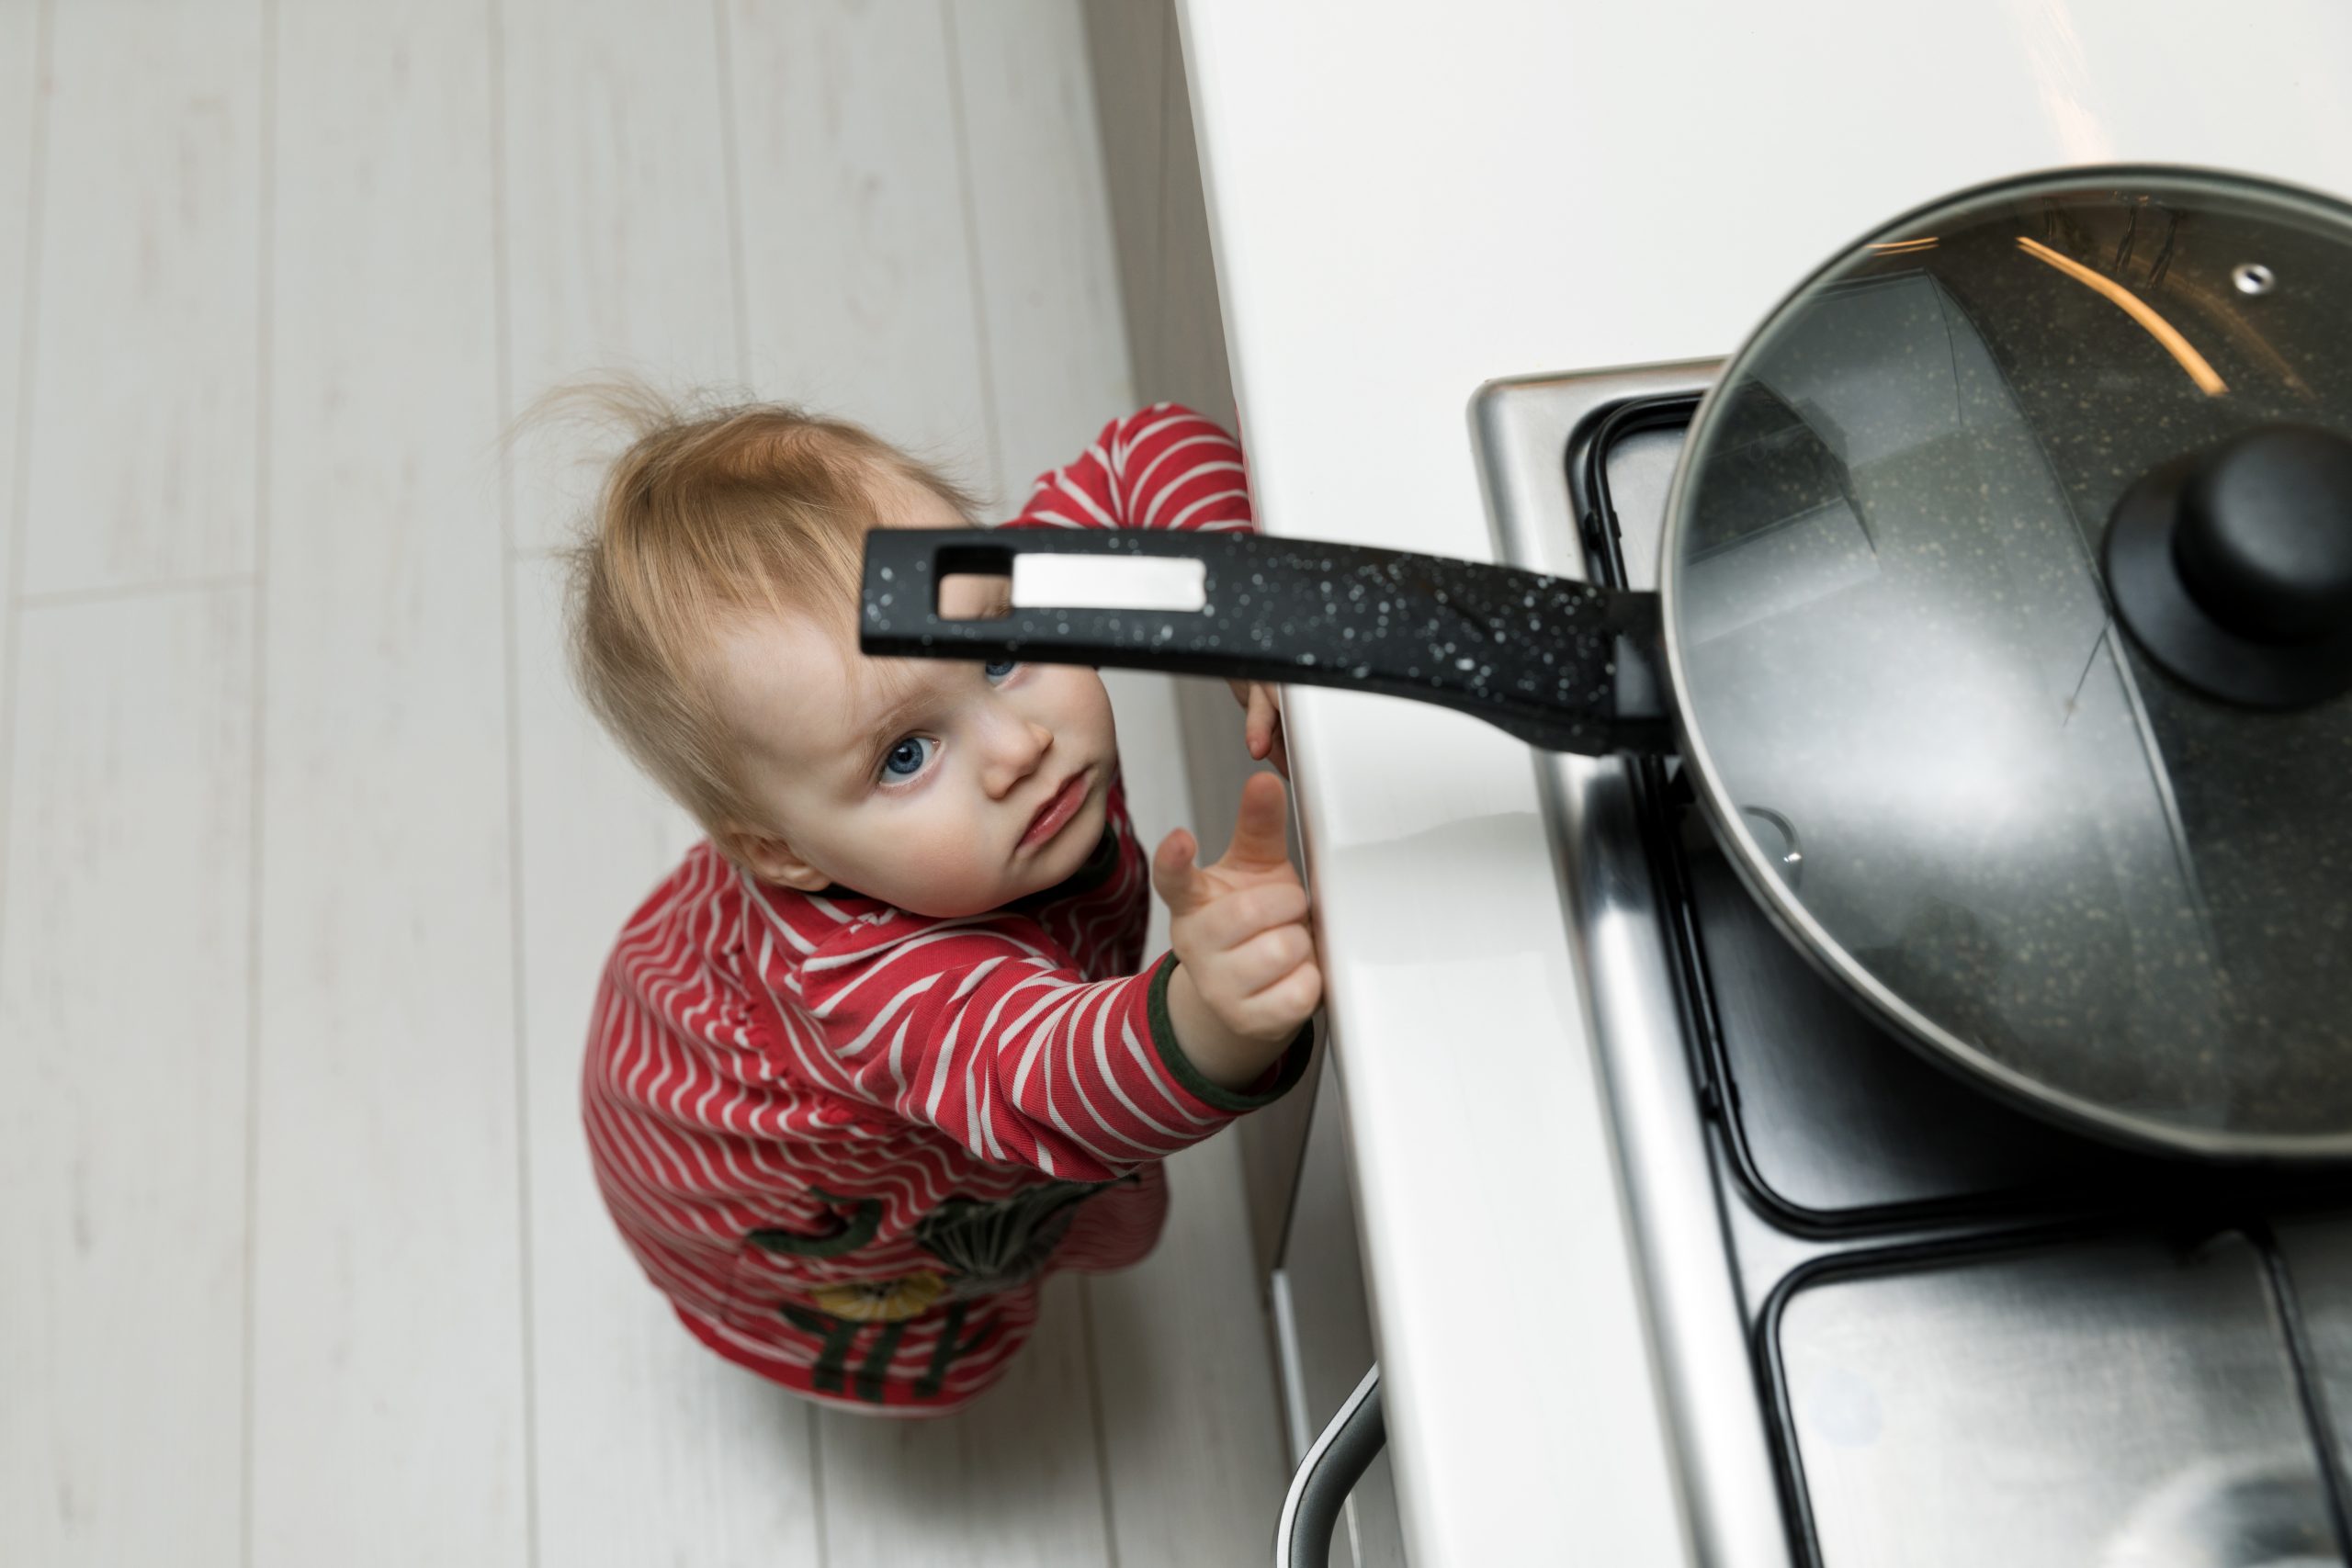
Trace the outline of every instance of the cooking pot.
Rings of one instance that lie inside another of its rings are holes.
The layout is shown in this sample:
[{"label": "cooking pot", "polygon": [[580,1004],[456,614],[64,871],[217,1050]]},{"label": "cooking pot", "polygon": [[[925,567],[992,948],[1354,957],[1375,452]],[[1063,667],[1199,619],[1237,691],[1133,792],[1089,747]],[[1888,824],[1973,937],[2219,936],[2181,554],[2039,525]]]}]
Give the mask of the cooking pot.
[{"label": "cooking pot", "polygon": [[[1079,662],[1344,688],[1455,706],[1540,747],[1596,754],[1675,752],[1744,882],[1809,957],[1906,1038],[2030,1107],[2120,1141],[2225,1158],[2309,1159],[2352,1155],[2352,208],[2307,191],[2222,173],[2145,167],[2071,170],[1984,186],[1921,209],[1853,244],[1788,296],[1733,359],[1697,412],[1669,497],[1656,595],[1461,560],[1292,539],[1145,531],[876,531],[867,542],[861,644],[869,655]],[[943,576],[1010,574],[1012,611],[981,622],[938,614]]]}]

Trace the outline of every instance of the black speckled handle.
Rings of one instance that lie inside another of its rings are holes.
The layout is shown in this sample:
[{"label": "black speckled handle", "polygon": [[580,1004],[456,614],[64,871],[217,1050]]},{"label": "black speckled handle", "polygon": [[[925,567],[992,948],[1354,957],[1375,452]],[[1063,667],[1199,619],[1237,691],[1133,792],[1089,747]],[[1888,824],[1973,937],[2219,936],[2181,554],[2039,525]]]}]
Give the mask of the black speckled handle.
[{"label": "black speckled handle", "polygon": [[[1433,703],[1467,712],[1539,747],[1593,755],[1671,750],[1657,598],[1513,569],[1410,553],[1242,535],[1119,530],[1013,529],[939,531],[879,529],[867,535],[860,645],[867,655],[967,659],[999,657],[1337,687]],[[940,619],[935,583],[946,574],[1008,575],[1016,554],[1177,557],[1204,563],[1206,608],[1198,612],[1090,608],[1023,608],[988,622]]]}]

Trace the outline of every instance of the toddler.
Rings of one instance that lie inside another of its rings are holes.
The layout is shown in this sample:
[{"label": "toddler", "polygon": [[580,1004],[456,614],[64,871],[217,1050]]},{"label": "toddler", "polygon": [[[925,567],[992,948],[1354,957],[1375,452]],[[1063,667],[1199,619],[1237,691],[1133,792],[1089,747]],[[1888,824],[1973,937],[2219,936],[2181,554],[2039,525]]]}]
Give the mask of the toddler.
[{"label": "toddler", "polygon": [[[1181,829],[1160,844],[1149,874],[1171,909],[1171,952],[1145,965],[1146,870],[1124,803],[1111,708],[1094,671],[1068,666],[866,660],[854,640],[865,531],[872,527],[969,527],[972,503],[941,475],[854,426],[768,405],[687,416],[646,405],[572,562],[572,651],[585,693],[618,739],[709,833],[628,921],[603,975],[583,1072],[584,1114],[596,1179],[624,1240],[689,1331],[719,1354],[815,1400],[894,1416],[954,1410],[996,1381],[1032,1330],[1046,1273],[1124,1268],[1147,1255],[1165,1217],[1161,1159],[1286,1091],[1302,1071],[1321,987],[1303,887],[1284,852],[1283,784],[1270,774],[1249,781],[1229,852],[1206,868]],[[1191,411],[1164,403],[1109,424],[1082,457],[1039,479],[1013,526],[1247,529],[1252,521],[1238,446]],[[1270,694],[1244,690],[1250,750],[1280,756]],[[956,580],[948,613],[985,612],[987,589]]]}]

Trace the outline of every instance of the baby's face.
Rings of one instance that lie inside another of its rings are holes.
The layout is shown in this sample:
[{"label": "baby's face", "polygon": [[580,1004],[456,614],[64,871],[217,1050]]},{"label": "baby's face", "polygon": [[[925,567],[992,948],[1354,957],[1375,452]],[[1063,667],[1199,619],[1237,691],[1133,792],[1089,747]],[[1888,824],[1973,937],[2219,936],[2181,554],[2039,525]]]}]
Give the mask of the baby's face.
[{"label": "baby's face", "polygon": [[1060,882],[1082,866],[1102,836],[1116,750],[1109,696],[1094,671],[1075,666],[867,659],[855,652],[847,630],[796,614],[739,622],[718,647],[721,711],[743,747],[742,782],[767,820],[732,846],[763,877],[814,892],[833,882],[922,915],[950,918],[993,908]]}]

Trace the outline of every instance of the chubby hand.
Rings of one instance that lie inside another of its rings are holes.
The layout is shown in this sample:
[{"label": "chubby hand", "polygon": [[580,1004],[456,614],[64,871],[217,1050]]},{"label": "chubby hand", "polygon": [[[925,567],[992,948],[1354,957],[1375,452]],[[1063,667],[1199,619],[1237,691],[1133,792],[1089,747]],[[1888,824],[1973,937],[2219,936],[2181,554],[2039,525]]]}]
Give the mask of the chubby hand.
[{"label": "chubby hand", "polygon": [[1283,779],[1289,779],[1286,743],[1273,686],[1265,682],[1228,679],[1228,687],[1245,711],[1245,742],[1251,757],[1262,761],[1270,759]]},{"label": "chubby hand", "polygon": [[1220,861],[1205,868],[1193,864],[1197,843],[1186,829],[1173,830],[1159,845],[1153,861],[1153,884],[1171,912],[1170,939],[1179,963],[1167,992],[1171,1020],[1186,1056],[1209,1080],[1227,1089],[1243,1089],[1262,1075],[1320,1004],[1323,984],[1308,919],[1308,897],[1285,851],[1285,788],[1276,777],[1259,773],[1246,782],[1232,842]]}]

